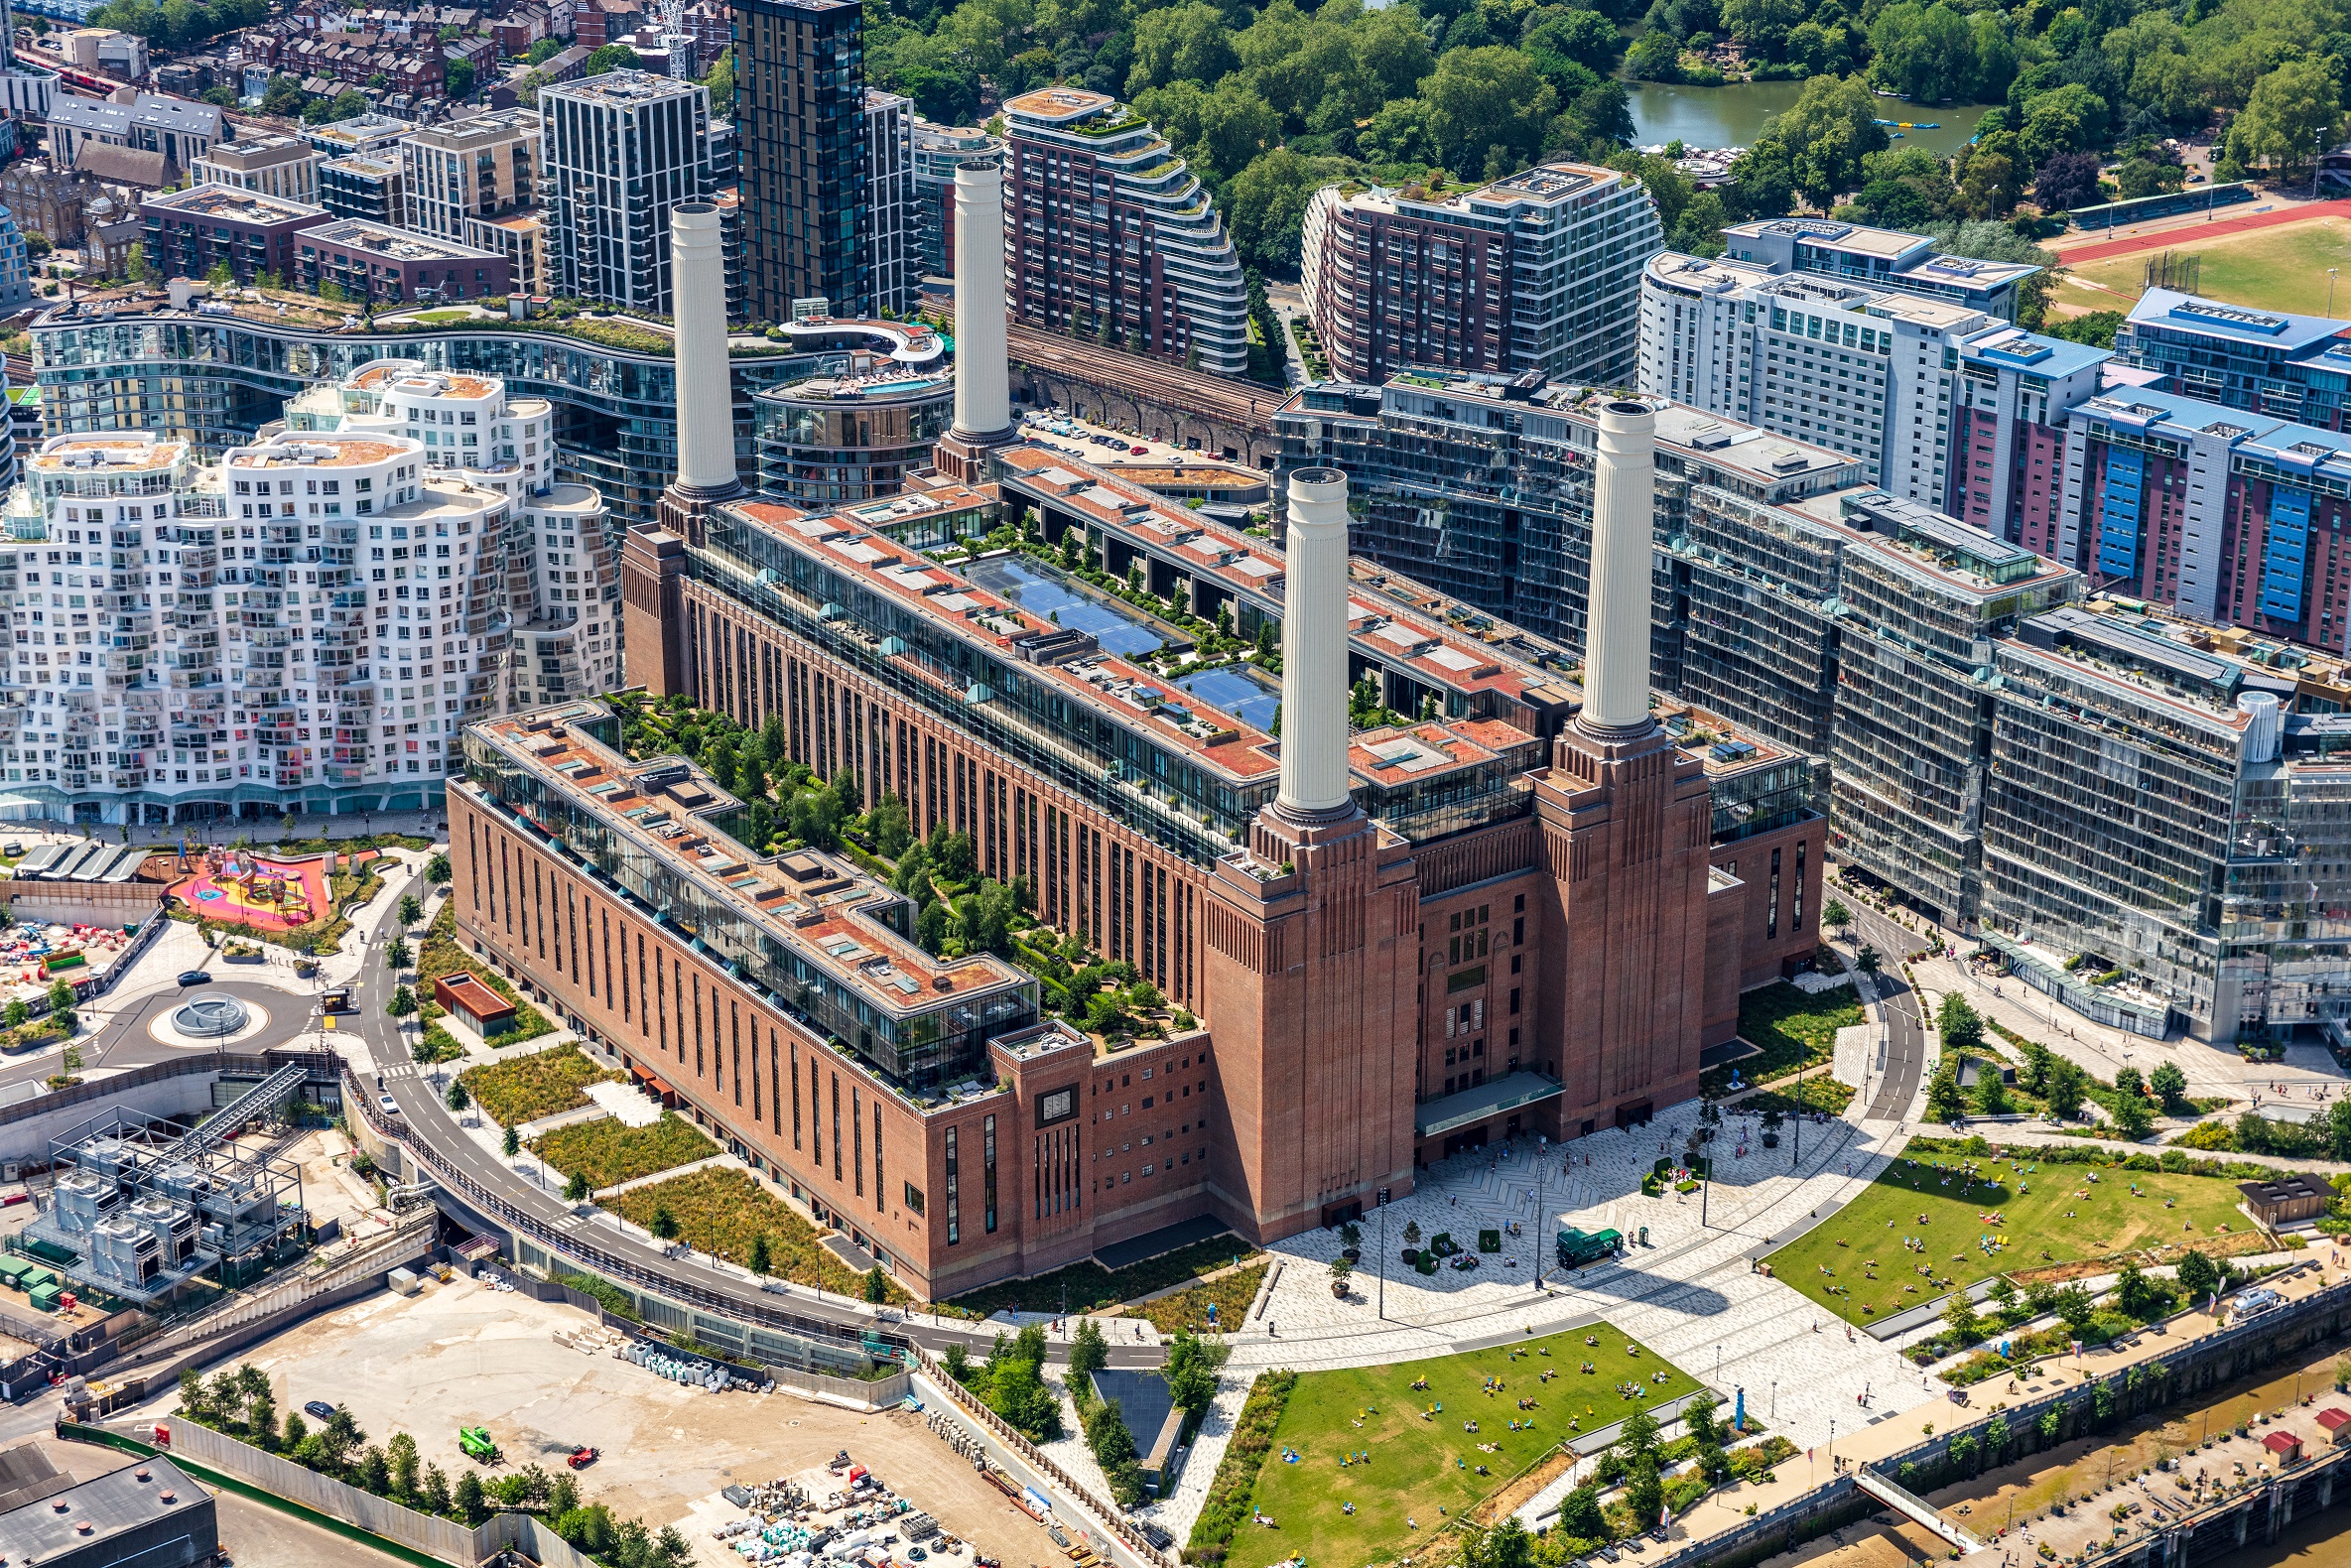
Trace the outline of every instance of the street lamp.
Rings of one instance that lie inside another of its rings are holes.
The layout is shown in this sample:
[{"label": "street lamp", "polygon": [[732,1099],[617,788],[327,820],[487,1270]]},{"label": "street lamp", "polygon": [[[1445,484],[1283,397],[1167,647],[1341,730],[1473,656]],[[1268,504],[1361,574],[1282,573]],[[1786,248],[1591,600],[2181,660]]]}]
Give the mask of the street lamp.
[{"label": "street lamp", "polygon": [[2327,317],[2331,321],[2331,303],[2339,268],[2329,267],[2327,273],[2330,281],[2327,305]]}]

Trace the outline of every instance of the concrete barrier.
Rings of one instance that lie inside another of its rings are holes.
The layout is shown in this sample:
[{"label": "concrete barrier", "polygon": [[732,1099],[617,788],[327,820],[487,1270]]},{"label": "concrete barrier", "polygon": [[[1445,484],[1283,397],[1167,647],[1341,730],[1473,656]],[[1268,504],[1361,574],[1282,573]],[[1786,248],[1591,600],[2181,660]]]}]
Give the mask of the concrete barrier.
[{"label": "concrete barrier", "polygon": [[449,1520],[437,1518],[320,1474],[294,1462],[177,1416],[159,1424],[171,1434],[167,1451],[250,1484],[281,1498],[441,1561],[470,1567],[487,1554],[476,1549],[474,1530]]}]

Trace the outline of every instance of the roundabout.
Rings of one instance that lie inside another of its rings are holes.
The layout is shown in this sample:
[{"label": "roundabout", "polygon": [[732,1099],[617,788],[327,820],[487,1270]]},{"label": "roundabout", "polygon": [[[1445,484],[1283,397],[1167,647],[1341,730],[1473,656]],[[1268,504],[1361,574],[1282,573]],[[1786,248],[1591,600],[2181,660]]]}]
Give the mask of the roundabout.
[{"label": "roundabout", "polygon": [[[196,993],[155,1018],[146,1032],[158,1042],[175,1047],[218,1049],[251,1039],[270,1026],[271,1012],[253,999],[210,990]],[[290,994],[287,1000],[300,1002]]]}]

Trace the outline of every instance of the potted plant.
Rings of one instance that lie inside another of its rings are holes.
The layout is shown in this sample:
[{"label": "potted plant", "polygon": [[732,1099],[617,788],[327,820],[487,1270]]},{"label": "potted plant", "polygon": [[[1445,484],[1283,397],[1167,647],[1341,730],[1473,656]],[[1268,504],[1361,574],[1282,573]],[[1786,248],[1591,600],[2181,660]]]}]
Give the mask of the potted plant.
[{"label": "potted plant", "polygon": [[1408,1221],[1404,1227],[1402,1235],[1404,1243],[1401,1253],[1401,1260],[1407,1264],[1415,1264],[1418,1258],[1418,1246],[1421,1240],[1421,1233],[1417,1223]]},{"label": "potted plant", "polygon": [[1332,1294],[1343,1301],[1349,1293],[1349,1280],[1356,1264],[1343,1257],[1333,1261],[1329,1266]]},{"label": "potted plant", "polygon": [[1355,1222],[1348,1222],[1341,1227],[1341,1239],[1343,1242],[1342,1256],[1351,1262],[1359,1262],[1361,1254],[1361,1229]]}]

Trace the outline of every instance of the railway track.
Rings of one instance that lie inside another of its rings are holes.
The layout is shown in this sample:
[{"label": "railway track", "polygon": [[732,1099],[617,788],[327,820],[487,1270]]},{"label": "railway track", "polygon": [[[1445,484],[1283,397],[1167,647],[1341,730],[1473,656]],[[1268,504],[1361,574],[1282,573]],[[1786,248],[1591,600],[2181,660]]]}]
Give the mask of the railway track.
[{"label": "railway track", "polygon": [[1036,370],[1065,375],[1123,394],[1132,395],[1202,417],[1270,433],[1272,412],[1288,397],[1285,390],[1232,381],[1175,367],[1138,355],[1092,344],[1014,323],[1006,328],[1010,359]]}]

